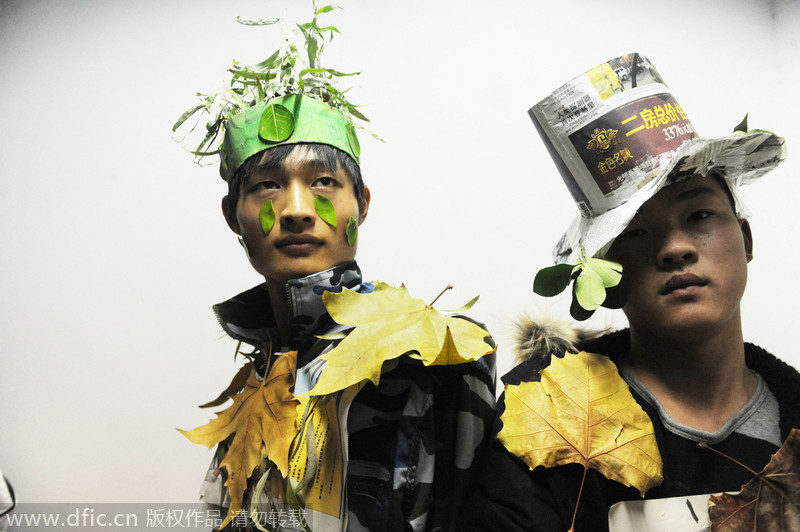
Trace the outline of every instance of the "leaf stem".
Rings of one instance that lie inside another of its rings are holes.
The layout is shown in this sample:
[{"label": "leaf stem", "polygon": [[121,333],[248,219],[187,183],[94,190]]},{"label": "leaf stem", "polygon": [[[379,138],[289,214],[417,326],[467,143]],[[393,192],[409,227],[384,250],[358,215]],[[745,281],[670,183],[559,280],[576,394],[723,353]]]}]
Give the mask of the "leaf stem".
[{"label": "leaf stem", "polygon": [[697,446],[703,449],[709,450],[735,463],[748,471],[756,477],[760,474],[746,465],[731,457],[722,452],[715,449],[703,442],[699,442]]},{"label": "leaf stem", "polygon": [[584,470],[581,482],[580,488],[576,502],[575,508],[572,521],[570,528],[568,532],[574,531],[575,523],[578,509],[583,489],[588,468],[585,464],[584,466]]},{"label": "leaf stem", "polygon": [[436,297],[436,298],[427,306],[432,307],[435,302],[448,290],[452,289],[453,287],[452,285],[448,284]]},{"label": "leaf stem", "polygon": [[752,469],[744,464],[729,456],[709,446],[703,442],[697,443],[700,448],[712,451],[724,457],[742,467],[752,474],[774,490],[782,497],[786,499],[790,499],[790,496],[776,484],[765,477],[767,476],[756,472]]}]

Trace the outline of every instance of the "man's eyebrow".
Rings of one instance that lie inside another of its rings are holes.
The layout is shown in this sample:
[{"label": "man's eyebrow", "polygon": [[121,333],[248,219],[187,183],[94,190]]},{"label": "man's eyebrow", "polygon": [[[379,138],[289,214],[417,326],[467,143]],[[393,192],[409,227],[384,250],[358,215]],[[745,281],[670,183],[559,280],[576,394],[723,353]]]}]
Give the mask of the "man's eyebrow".
[{"label": "man's eyebrow", "polygon": [[698,185],[689,189],[679,193],[675,198],[676,201],[687,201],[695,198],[701,196],[709,194],[714,195],[716,190],[714,188],[703,185]]},{"label": "man's eyebrow", "polygon": [[[263,172],[268,172],[276,170],[280,171],[284,171],[284,160],[268,160],[257,165],[244,184],[248,184],[256,174]],[[300,162],[300,165],[304,168],[310,168],[312,169],[321,168],[326,171],[333,172],[338,171],[334,168],[330,168],[332,166],[322,159],[308,159]]]},{"label": "man's eyebrow", "polygon": [[265,172],[270,171],[276,168],[281,168],[283,165],[283,161],[277,160],[268,160],[261,163],[257,166],[253,172],[253,174],[260,172]]},{"label": "man's eyebrow", "polygon": [[311,168],[315,169],[317,168],[321,168],[328,171],[334,172],[337,170],[331,167],[327,162],[321,159],[309,159],[301,162],[302,166]]},{"label": "man's eyebrow", "polygon": [[[331,165],[322,159],[308,159],[300,162],[300,165],[305,168],[322,168],[329,171],[335,171],[335,168],[331,168]],[[284,161],[273,161],[268,160],[258,165],[255,169],[254,173],[264,171],[270,171],[277,168],[282,168],[284,164]]]}]

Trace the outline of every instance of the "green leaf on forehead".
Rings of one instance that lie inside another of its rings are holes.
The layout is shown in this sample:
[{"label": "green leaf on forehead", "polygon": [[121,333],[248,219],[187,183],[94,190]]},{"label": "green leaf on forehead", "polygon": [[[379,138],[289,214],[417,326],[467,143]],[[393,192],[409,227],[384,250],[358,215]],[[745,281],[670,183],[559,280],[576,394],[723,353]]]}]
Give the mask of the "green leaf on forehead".
[{"label": "green leaf on forehead", "polygon": [[322,220],[333,227],[337,227],[337,218],[334,206],[329,199],[322,195],[317,195],[314,200],[315,210]]},{"label": "green leaf on forehead", "polygon": [[551,297],[560,293],[568,286],[575,266],[568,264],[559,264],[551,267],[544,268],[537,273],[534,280],[533,291],[540,296]]},{"label": "green leaf on forehead", "polygon": [[261,117],[259,125],[259,136],[266,141],[279,142],[286,140],[292,135],[295,127],[295,122],[294,117],[290,110],[284,106],[279,104],[268,104]]},{"label": "green leaf on forehead", "polygon": [[352,247],[354,247],[356,243],[358,236],[358,225],[354,217],[351,216],[348,221],[345,232],[347,239],[348,244]]},{"label": "green leaf on forehead", "polygon": [[259,219],[263,233],[267,235],[276,222],[276,214],[273,208],[272,200],[267,200],[261,207],[259,211]]}]

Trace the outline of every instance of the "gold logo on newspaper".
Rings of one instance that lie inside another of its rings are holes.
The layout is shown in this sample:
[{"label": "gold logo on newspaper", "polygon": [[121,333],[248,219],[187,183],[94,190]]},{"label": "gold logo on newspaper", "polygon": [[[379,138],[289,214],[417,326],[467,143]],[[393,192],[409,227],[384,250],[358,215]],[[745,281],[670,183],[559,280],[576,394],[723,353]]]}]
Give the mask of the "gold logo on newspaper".
[{"label": "gold logo on newspaper", "polygon": [[594,151],[597,156],[604,154],[612,150],[614,146],[621,142],[615,138],[619,130],[608,128],[595,128],[591,135],[590,141],[587,145],[587,149]]}]

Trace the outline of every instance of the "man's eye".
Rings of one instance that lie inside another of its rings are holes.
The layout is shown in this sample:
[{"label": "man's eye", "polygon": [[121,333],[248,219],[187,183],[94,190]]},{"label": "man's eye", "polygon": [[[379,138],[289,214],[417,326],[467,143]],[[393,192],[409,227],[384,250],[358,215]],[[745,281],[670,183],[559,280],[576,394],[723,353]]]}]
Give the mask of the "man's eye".
[{"label": "man's eye", "polygon": [[331,177],[326,176],[318,178],[314,181],[313,185],[316,186],[328,187],[335,186],[337,182]]},{"label": "man's eye", "polygon": [[265,180],[257,183],[251,187],[253,191],[265,189],[268,190],[272,190],[280,188],[277,182],[269,180]]},{"label": "man's eye", "polygon": [[707,218],[713,215],[713,211],[705,210],[700,210],[693,213],[688,217],[689,221],[699,221]]},{"label": "man's eye", "polygon": [[644,229],[637,228],[633,229],[630,229],[622,233],[618,236],[616,240],[628,240],[637,238],[645,235],[648,232]]}]

